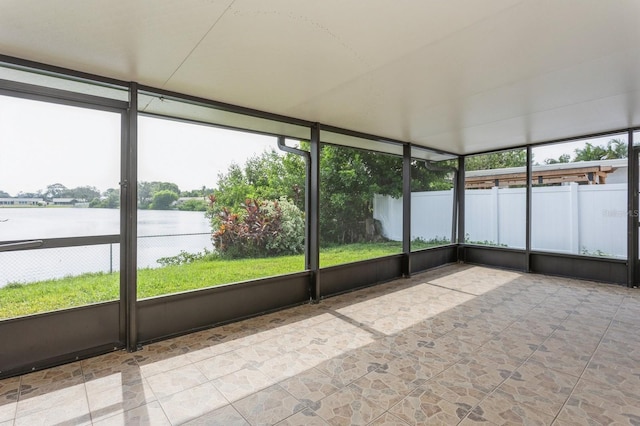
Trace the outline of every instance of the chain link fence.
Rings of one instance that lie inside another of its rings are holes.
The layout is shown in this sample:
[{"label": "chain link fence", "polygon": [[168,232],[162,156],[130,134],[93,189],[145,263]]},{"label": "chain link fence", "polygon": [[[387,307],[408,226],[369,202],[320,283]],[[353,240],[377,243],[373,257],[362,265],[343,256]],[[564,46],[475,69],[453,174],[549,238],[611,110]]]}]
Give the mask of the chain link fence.
[{"label": "chain link fence", "polygon": [[[29,283],[80,275],[88,273],[109,273],[118,272],[120,268],[120,243],[115,243],[67,247],[0,252],[0,287],[13,283]],[[182,251],[190,253],[195,253],[213,249],[211,233],[201,233],[166,235],[138,236],[137,257],[138,269],[162,267],[158,259],[177,255]]]}]

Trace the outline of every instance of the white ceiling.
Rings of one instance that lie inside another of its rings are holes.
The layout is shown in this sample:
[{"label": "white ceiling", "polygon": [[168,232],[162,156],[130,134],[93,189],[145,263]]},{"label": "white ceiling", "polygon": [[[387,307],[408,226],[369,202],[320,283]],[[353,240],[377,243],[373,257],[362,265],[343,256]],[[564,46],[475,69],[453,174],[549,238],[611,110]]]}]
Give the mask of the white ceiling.
[{"label": "white ceiling", "polygon": [[280,114],[464,154],[636,126],[640,126],[640,0],[186,0],[38,1],[34,0],[0,0],[0,54],[31,60]]}]

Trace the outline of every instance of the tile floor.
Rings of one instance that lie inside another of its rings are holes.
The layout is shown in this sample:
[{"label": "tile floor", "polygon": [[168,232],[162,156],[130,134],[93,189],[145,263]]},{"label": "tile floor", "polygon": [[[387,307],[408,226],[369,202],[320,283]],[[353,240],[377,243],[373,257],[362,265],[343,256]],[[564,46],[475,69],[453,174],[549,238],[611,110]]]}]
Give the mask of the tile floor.
[{"label": "tile floor", "polygon": [[39,372],[0,381],[0,426],[51,424],[115,425],[119,424],[280,425],[310,425],[525,424],[558,425],[619,424],[640,425],[640,291],[614,286],[464,265],[452,265],[429,272],[325,300],[315,305],[307,305],[149,345],[137,353],[116,352]]}]

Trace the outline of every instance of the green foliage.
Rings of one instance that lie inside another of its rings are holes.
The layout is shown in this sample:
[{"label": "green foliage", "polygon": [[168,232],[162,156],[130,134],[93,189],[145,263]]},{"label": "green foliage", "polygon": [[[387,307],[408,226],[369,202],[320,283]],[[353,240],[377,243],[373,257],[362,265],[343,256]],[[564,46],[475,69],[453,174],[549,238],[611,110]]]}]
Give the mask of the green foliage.
[{"label": "green foliage", "polygon": [[45,199],[50,200],[54,198],[58,198],[62,197],[64,193],[68,189],[63,184],[59,183],[53,183],[55,184],[48,185],[43,195]]},{"label": "green foliage", "polygon": [[160,182],[156,181],[150,182],[142,181],[138,183],[138,207],[142,209],[146,209],[150,208],[155,194],[160,191],[169,191],[175,194],[180,194],[179,187],[175,183],[167,182]]},{"label": "green foliage", "polygon": [[580,250],[580,254],[583,255],[587,256],[606,257],[613,257],[613,255],[605,252],[599,249],[597,249],[594,251],[589,250],[585,247],[583,245]]},{"label": "green foliage", "polygon": [[293,204],[283,199],[279,201],[262,201],[255,199],[247,199],[241,206],[241,211],[236,213],[226,206],[216,207],[217,200],[212,196],[212,208],[210,212],[213,231],[212,239],[217,252],[220,256],[231,259],[274,256],[288,254],[296,254],[302,252],[304,248],[304,222],[301,211]]},{"label": "green foliage", "polygon": [[215,193],[218,204],[230,208],[234,211],[238,211],[246,199],[262,199],[277,200],[283,197],[294,202],[300,210],[304,210],[304,203],[305,197],[304,193],[306,172],[304,161],[301,157],[290,153],[281,154],[273,150],[251,157],[243,166],[232,164],[226,172],[218,174],[218,188]]},{"label": "green foliage", "polygon": [[465,171],[486,170],[515,167],[519,167],[526,166],[526,150],[521,149],[512,150],[471,156],[465,158]]},{"label": "green foliage", "polygon": [[202,199],[190,199],[178,204],[176,209],[183,211],[207,211],[207,203]]},{"label": "green foliage", "polygon": [[264,208],[268,216],[272,217],[279,216],[280,218],[279,222],[280,228],[266,244],[266,249],[269,255],[284,255],[301,253],[304,251],[305,237],[305,222],[304,215],[298,207],[293,203],[283,197],[279,200],[266,202]]},{"label": "green foliage", "polygon": [[167,210],[171,208],[173,203],[179,198],[177,193],[170,190],[159,190],[153,194],[152,202],[149,208],[156,210]]},{"label": "green foliage", "polygon": [[211,260],[217,256],[205,247],[202,252],[191,253],[181,250],[179,254],[174,256],[164,257],[157,259],[157,263],[163,266],[169,266],[182,265],[192,263],[196,261],[206,260]]},{"label": "green foliage", "polygon": [[109,188],[102,194],[102,198],[94,198],[90,203],[89,207],[94,208],[110,208],[114,209],[120,207],[120,193],[119,189]]},{"label": "green foliage", "polygon": [[450,190],[453,186],[454,169],[457,169],[457,160],[449,160],[437,162],[429,162],[413,160],[411,166],[411,192],[435,191]]},{"label": "green foliage", "polygon": [[570,155],[568,154],[561,154],[558,159],[548,158],[544,160],[545,164],[550,164],[569,163],[570,161]]},{"label": "green foliage", "polygon": [[470,236],[467,232],[465,235],[465,244],[481,245],[499,247],[508,247],[508,245],[503,243],[499,244],[493,241],[487,240],[479,241],[481,240],[472,240],[471,241]]},{"label": "green foliage", "polygon": [[595,146],[591,143],[587,142],[584,148],[579,148],[575,150],[575,156],[573,160],[574,162],[581,161],[606,160],[612,159],[627,158],[628,154],[628,148],[626,143],[619,139],[611,139],[606,146]]},{"label": "green foliage", "polygon": [[421,237],[414,238],[411,242],[411,251],[432,247],[438,246],[447,245],[452,243],[450,237],[440,237],[436,236],[436,237],[426,240]]},{"label": "green foliage", "polygon": [[183,191],[178,194],[182,197],[202,197],[203,199],[214,192],[214,190],[205,186],[203,186],[203,187],[199,189],[195,189],[187,191]]},{"label": "green foliage", "polygon": [[[165,267],[138,270],[138,298],[147,298],[278,275],[297,272],[304,270],[304,255],[280,256],[276,257],[232,260],[223,259],[205,251],[205,254],[180,254],[172,261],[168,260]],[[109,273],[93,273],[26,284],[14,283],[0,288],[0,319],[4,319],[119,299],[119,272]],[[320,266],[326,267],[400,253],[403,245],[399,242],[384,242],[382,243],[364,243],[325,248],[320,252]]]},{"label": "green foliage", "polygon": [[544,164],[553,164],[586,161],[595,161],[615,159],[622,159],[628,157],[628,147],[626,142],[620,139],[610,139],[606,145],[595,145],[587,141],[583,148],[576,148],[574,152],[575,156],[572,160],[571,157],[568,153],[561,154],[558,159],[548,158],[544,160]]},{"label": "green foliage", "polygon": [[366,233],[365,221],[373,218],[373,194],[389,195],[396,198],[402,196],[402,158],[385,154],[344,147],[323,144],[321,148],[320,163],[320,232],[322,245],[343,244],[367,241],[371,236]]}]

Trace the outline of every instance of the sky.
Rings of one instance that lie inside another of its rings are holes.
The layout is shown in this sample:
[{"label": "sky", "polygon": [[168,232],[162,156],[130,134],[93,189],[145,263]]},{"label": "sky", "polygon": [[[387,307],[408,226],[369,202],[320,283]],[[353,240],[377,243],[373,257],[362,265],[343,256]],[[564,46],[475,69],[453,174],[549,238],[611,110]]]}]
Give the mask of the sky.
[{"label": "sky", "polygon": [[[101,191],[118,187],[120,179],[120,114],[41,102],[4,96],[0,96],[0,190],[15,196],[20,192],[44,191],[49,184],[60,183],[69,188],[92,185]],[[227,170],[231,163],[242,164],[249,158],[266,150],[277,149],[275,137],[271,137],[170,120],[141,116],[138,122],[138,181],[163,181],[176,183],[181,190],[199,189],[203,186],[215,187],[218,174]],[[534,147],[534,162],[543,163],[546,158],[556,158],[565,153],[574,156],[575,149],[584,147],[586,140],[575,142]],[[615,136],[589,140],[596,145],[604,145]],[[625,141],[627,135],[620,135]]]},{"label": "sky", "polygon": [[[61,183],[67,187],[94,186],[101,191],[118,186],[120,179],[120,114],[0,96],[0,189],[15,197],[18,192],[37,192],[54,183]],[[138,177],[140,181],[166,181],[176,183],[181,190],[199,189],[203,186],[214,187],[218,173],[226,171],[231,163],[243,164],[247,158],[273,148],[277,150],[276,138],[206,126],[148,117],[139,117]]]}]

